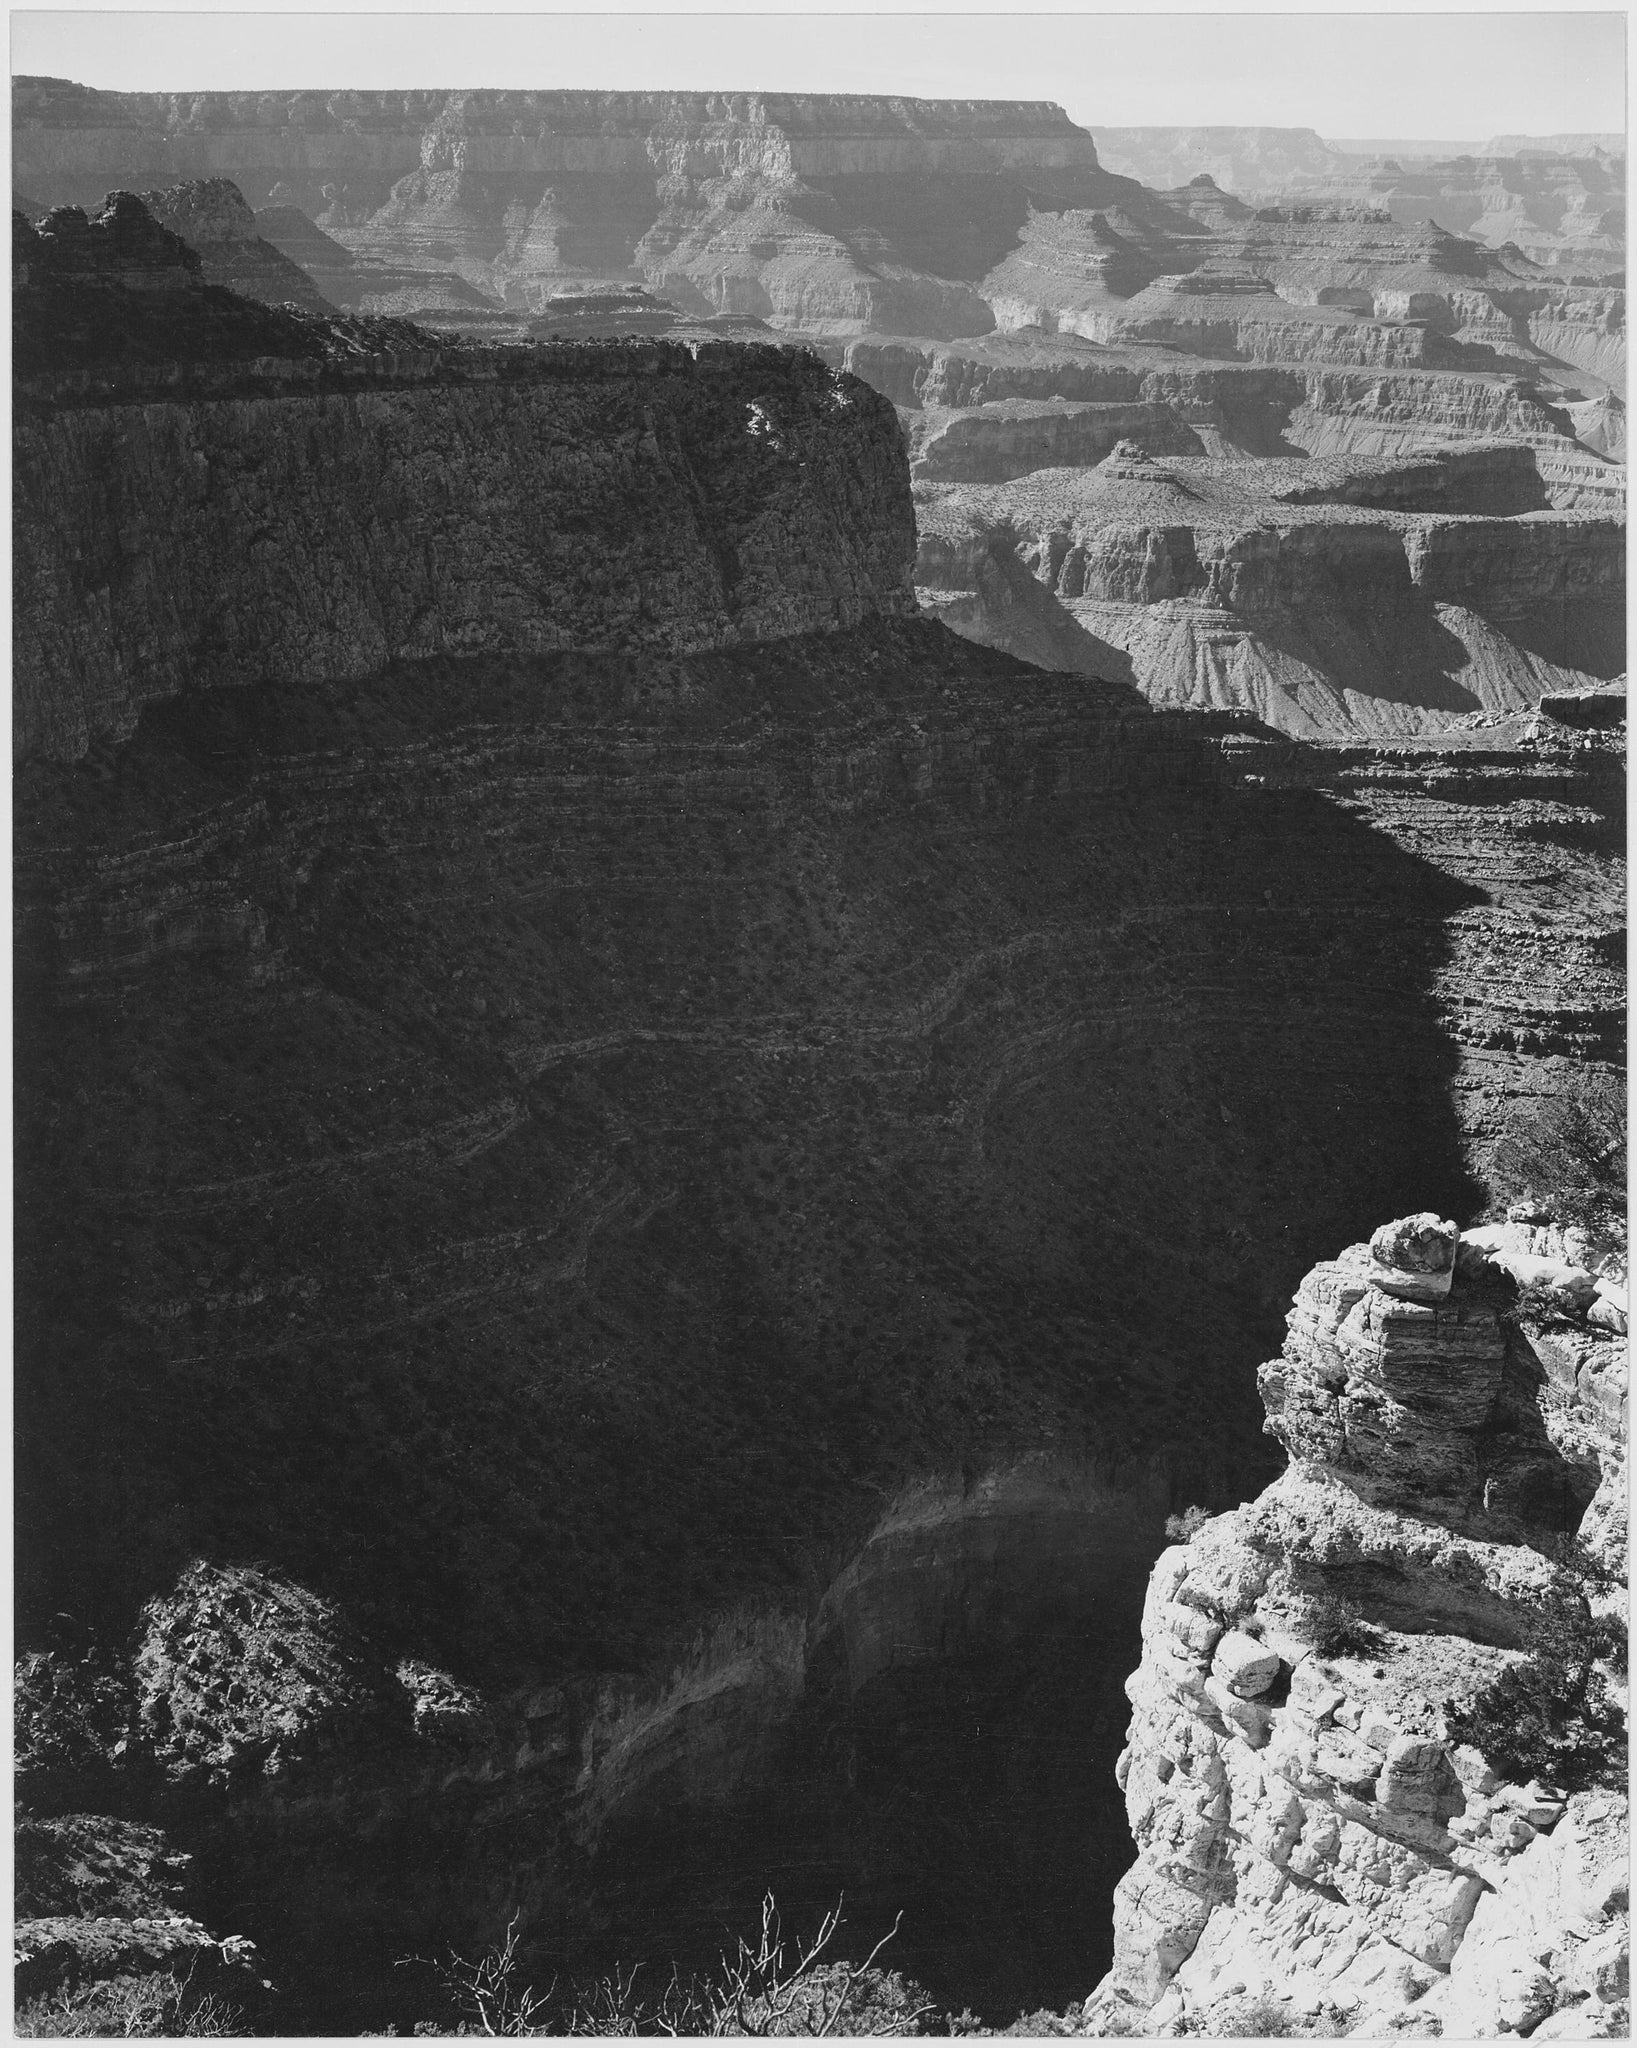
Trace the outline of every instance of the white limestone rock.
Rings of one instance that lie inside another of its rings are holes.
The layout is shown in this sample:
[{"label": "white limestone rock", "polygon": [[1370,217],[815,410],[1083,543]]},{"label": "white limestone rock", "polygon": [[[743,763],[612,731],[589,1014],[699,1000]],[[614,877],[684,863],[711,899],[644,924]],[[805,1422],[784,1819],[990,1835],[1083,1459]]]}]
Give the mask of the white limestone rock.
[{"label": "white limestone rock", "polygon": [[[1294,1462],[1254,1503],[1214,1520],[1160,1559],[1145,1618],[1143,1663],[1126,1688],[1134,1709],[1121,1774],[1138,1861],[1117,1890],[1115,1966],[1086,2006],[1086,2032],[1206,2036],[1240,2031],[1256,2013],[1296,2032],[1345,2032],[1354,2037],[1604,2038],[1627,2021],[1629,1896],[1624,1797],[1506,1780],[1493,1757],[1456,1738],[1451,1716],[1522,1658],[1529,1615],[1579,1596],[1577,1579],[1489,1511],[1459,1463],[1505,1408],[1498,1390],[1513,1341],[1483,1274],[1456,1282],[1442,1306],[1394,1297],[1369,1282],[1370,1252],[1362,1245],[1308,1275],[1296,1300],[1284,1359],[1263,1372],[1265,1398]],[[1618,1347],[1584,1329],[1547,1368],[1557,1437],[1603,1476],[1582,1535],[1612,1569],[1623,1451],[1599,1404]],[[1504,1399],[1541,1381],[1525,1360]]]},{"label": "white limestone rock", "polygon": [[1281,1667],[1279,1655],[1257,1639],[1237,1630],[1230,1630],[1217,1642],[1212,1662],[1212,1675],[1233,1693],[1244,1699],[1253,1698],[1267,1691],[1277,1678]]},{"label": "white limestone rock", "polygon": [[1457,1224],[1440,1218],[1433,1212],[1422,1212],[1380,1227],[1370,1239],[1370,1285],[1399,1299],[1434,1303],[1447,1298],[1454,1278],[1459,1231]]}]

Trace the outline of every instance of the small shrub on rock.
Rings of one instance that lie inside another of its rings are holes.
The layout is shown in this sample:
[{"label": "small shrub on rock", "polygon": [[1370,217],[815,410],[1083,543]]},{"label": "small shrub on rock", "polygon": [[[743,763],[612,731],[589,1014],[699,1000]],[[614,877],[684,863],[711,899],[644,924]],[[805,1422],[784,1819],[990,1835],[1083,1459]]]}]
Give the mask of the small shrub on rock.
[{"label": "small shrub on rock", "polygon": [[1515,1107],[1491,1158],[1489,1179],[1499,1201],[1542,1200],[1559,1221],[1586,1229],[1594,1256],[1624,1249],[1626,1241],[1626,1104],[1623,1080],[1614,1075],[1588,1079],[1574,1097],[1541,1099]]},{"label": "small shrub on rock", "polygon": [[840,1905],[827,1914],[812,1941],[786,1944],[772,1893],[764,1898],[759,1940],[754,1944],[740,1937],[735,1955],[723,1956],[713,1976],[684,1980],[674,1967],[666,1981],[647,1978],[641,1966],[622,1968],[559,1997],[555,1982],[541,1994],[523,1982],[515,1916],[504,1938],[474,1961],[454,1954],[436,1968],[446,1997],[461,2019],[454,2032],[495,2036],[617,2037],[659,2035],[703,2038],[734,2037],[908,2036],[931,2032],[942,2014],[920,1987],[898,1973],[877,1967],[877,1958],[897,1931],[897,1922],[859,1965],[822,1958],[842,1923]]},{"label": "small shrub on rock", "polygon": [[1205,2012],[1185,2017],[1178,2027],[1182,2033],[1211,2038],[1285,2039],[1290,2038],[1337,2038],[1347,2031],[1344,2015],[1338,2009],[1325,2007],[1315,2012],[1299,2012],[1288,2002],[1266,1992],[1223,2000]]},{"label": "small shrub on rock", "polygon": [[1356,1607],[1335,1594],[1321,1594],[1313,1598],[1307,1606],[1306,1615],[1316,1650],[1323,1657],[1349,1656],[1364,1657],[1379,1655],[1386,1647],[1386,1638],[1364,1620]]},{"label": "small shrub on rock", "polygon": [[1365,1620],[1358,1606],[1330,1584],[1317,1568],[1300,1560],[1291,1561],[1290,1578],[1300,1606],[1302,1629],[1320,1657],[1350,1656],[1367,1657],[1379,1655],[1387,1646],[1385,1637]]},{"label": "small shrub on rock", "polygon": [[1625,1631],[1613,1618],[1592,1614],[1584,1590],[1603,1583],[1603,1575],[1581,1559],[1573,1542],[1563,1545],[1559,1554],[1577,1583],[1574,1592],[1538,1608],[1527,1621],[1527,1661],[1508,1668],[1466,1707],[1449,1716],[1451,1738],[1477,1747],[1497,1771],[1519,1783],[1538,1778],[1571,1793],[1602,1786],[1620,1790],[1626,1783],[1626,1719],[1611,1693],[1605,1671],[1624,1669],[1627,1652]]},{"label": "small shrub on rock", "polygon": [[75,1983],[18,2003],[14,2028],[19,2038],[214,2038],[246,2036],[252,2031],[240,2011],[215,1991],[197,1991],[189,1980],[180,1980],[170,1972],[162,1971]]},{"label": "small shrub on rock", "polygon": [[69,1797],[70,1788],[99,1784],[123,1764],[129,1753],[133,1724],[133,1702],[129,1682],[113,1660],[92,1646],[76,1653],[53,1650],[33,1651],[17,1660],[14,1681],[15,1760],[18,1773],[40,1789],[49,1784],[59,1797]]},{"label": "small shrub on rock", "polygon": [[1166,1517],[1165,1532],[1168,1542],[1175,1544],[1188,1542],[1212,1517],[1208,1509],[1199,1505],[1191,1505],[1180,1515],[1174,1514]]}]

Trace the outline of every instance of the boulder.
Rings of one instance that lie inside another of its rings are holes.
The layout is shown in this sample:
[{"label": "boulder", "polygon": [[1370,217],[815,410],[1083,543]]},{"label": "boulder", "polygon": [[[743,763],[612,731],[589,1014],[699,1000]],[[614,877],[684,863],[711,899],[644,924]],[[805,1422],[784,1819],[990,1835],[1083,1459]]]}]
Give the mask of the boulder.
[{"label": "boulder", "polygon": [[1586,1314],[1597,1294],[1596,1277],[1583,1268],[1552,1259],[1514,1251],[1502,1251],[1493,1255],[1491,1263],[1509,1276],[1520,1289],[1536,1289],[1546,1294],[1554,1305],[1578,1317]]},{"label": "boulder", "polygon": [[1443,1743],[1410,1735],[1393,1736],[1375,1786],[1375,1799],[1387,1811],[1444,1817],[1463,1810],[1465,1802],[1458,1779]]},{"label": "boulder", "polygon": [[1440,1218],[1433,1212],[1422,1212],[1382,1226],[1370,1239],[1369,1283],[1396,1298],[1420,1302],[1436,1302],[1447,1298],[1453,1281],[1460,1233],[1457,1224]]},{"label": "boulder", "polygon": [[1238,1630],[1230,1630],[1218,1641],[1212,1661],[1212,1675],[1240,1699],[1254,1698],[1266,1692],[1277,1677],[1280,1667],[1279,1655],[1258,1640]]}]

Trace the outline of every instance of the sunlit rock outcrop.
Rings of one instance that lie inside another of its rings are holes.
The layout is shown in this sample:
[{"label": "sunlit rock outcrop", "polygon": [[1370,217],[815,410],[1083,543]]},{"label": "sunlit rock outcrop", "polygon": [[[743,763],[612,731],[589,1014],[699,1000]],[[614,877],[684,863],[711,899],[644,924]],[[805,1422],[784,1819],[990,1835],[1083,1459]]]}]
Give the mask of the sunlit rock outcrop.
[{"label": "sunlit rock outcrop", "polygon": [[[1163,1554],[1149,1584],[1142,1665],[1128,1686],[1135,1713],[1120,1773],[1139,1858],[1116,1892],[1116,1964],[1086,2010],[1095,2034],[1331,2033],[1584,2038],[1625,2033],[1628,1955],[1623,1687],[1624,1565],[1606,1544],[1606,1519],[1625,1488],[1623,1417],[1557,1389],[1541,1348],[1587,1327],[1583,1310],[1518,1310],[1516,1228],[1503,1224],[1462,1241],[1435,1216],[1412,1217],[1315,1269],[1299,1289],[1282,1358],[1262,1369],[1269,1428],[1291,1453],[1288,1471],[1256,1500]],[[1396,1284],[1412,1265],[1450,1280],[1442,1301],[1404,1299]],[[1580,1268],[1537,1256],[1563,1282]]]}]

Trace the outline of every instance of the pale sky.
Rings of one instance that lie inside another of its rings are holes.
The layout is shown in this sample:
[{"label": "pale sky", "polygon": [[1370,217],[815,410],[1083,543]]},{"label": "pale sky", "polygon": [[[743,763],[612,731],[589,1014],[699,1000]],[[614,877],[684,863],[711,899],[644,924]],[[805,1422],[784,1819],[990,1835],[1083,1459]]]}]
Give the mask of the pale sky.
[{"label": "pale sky", "polygon": [[116,90],[494,87],[807,91],[1055,100],[1084,125],[1271,125],[1313,127],[1324,135],[1482,140],[1494,134],[1625,129],[1625,13],[1490,9],[1363,14],[1312,6],[1294,13],[1229,13],[1213,7],[1121,13],[1066,8],[1047,13],[672,11],[454,13],[397,7],[339,15],[230,8],[160,13],[126,7],[13,11],[12,71],[57,75]]}]

